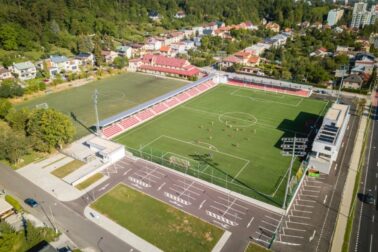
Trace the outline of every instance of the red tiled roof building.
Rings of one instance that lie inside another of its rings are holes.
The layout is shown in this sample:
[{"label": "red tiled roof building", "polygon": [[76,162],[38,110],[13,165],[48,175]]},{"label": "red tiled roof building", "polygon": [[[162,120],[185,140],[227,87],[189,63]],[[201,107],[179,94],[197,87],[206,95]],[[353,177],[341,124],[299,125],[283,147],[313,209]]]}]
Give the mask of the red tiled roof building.
[{"label": "red tiled roof building", "polygon": [[146,54],[139,61],[138,70],[149,73],[157,74],[172,75],[178,77],[182,77],[186,78],[196,76],[200,73],[199,69],[192,65],[186,60],[182,59],[167,57],[162,55],[158,55]]}]

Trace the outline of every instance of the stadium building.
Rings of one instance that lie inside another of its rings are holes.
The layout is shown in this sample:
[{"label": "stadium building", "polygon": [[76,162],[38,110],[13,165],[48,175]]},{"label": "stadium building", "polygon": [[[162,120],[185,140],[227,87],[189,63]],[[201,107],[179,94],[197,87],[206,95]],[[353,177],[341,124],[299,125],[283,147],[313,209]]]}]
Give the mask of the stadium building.
[{"label": "stadium building", "polygon": [[337,159],[338,155],[346,130],[350,116],[349,111],[349,105],[338,104],[334,103],[328,111],[324,117],[322,125],[317,134],[313,143],[312,150],[309,161],[309,168],[317,170],[323,173],[329,174],[332,164]]}]

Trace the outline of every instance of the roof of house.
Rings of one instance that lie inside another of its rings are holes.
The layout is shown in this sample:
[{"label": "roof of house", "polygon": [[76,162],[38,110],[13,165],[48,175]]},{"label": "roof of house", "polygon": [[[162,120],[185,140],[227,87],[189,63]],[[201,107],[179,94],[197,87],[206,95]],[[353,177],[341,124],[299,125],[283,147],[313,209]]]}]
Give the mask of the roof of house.
[{"label": "roof of house", "polygon": [[89,57],[93,55],[91,53],[87,53],[81,52],[75,56],[75,58],[80,59],[84,59]]},{"label": "roof of house", "polygon": [[115,49],[119,52],[125,52],[131,48],[132,47],[126,46],[119,46]]},{"label": "roof of house", "polygon": [[206,35],[211,35],[213,32],[213,30],[209,29],[205,29],[204,31],[203,29],[203,34]]},{"label": "roof of house", "polygon": [[170,46],[163,46],[160,48],[160,52],[169,52],[171,50]]},{"label": "roof of house", "polygon": [[61,63],[65,62],[69,60],[66,56],[55,55],[51,55],[53,56],[50,56],[50,60],[54,63]]},{"label": "roof of house", "polygon": [[250,63],[255,64],[259,62],[260,58],[261,57],[255,56],[251,56],[248,61]]},{"label": "roof of house", "polygon": [[4,200],[6,199],[0,198],[0,214],[2,214],[12,209],[13,209],[12,205],[11,205],[6,201]]},{"label": "roof of house", "polygon": [[355,83],[362,84],[363,80],[359,75],[353,74],[344,79],[344,82],[350,82]]},{"label": "roof of house", "polygon": [[11,71],[9,71],[9,70],[1,66],[0,67],[0,74],[6,73]]},{"label": "roof of house", "polygon": [[29,61],[25,62],[17,63],[13,63],[13,67],[17,68],[19,70],[25,70],[30,68],[34,68],[35,67],[33,63]]},{"label": "roof of house", "polygon": [[231,55],[223,59],[224,62],[237,63],[241,62],[241,59],[233,55]]},{"label": "roof of house", "polygon": [[323,47],[322,47],[318,49],[318,51],[325,52],[327,52],[327,49]]},{"label": "roof of house", "polygon": [[183,59],[168,57],[161,55],[157,55],[147,54],[143,56],[142,61],[145,64],[154,64],[162,66],[173,67],[180,68],[184,67],[187,62],[187,60]]}]

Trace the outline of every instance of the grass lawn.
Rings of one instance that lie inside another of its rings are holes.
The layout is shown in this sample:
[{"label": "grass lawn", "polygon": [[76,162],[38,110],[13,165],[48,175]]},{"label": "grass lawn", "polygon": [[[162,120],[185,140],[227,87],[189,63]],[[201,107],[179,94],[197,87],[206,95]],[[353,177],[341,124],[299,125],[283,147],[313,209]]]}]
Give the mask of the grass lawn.
[{"label": "grass lawn", "polygon": [[77,189],[82,190],[86,188],[97,181],[103,177],[104,176],[100,173],[97,173],[95,174],[82,182],[75,186]]},{"label": "grass lawn", "polygon": [[29,154],[25,155],[20,159],[21,161],[15,164],[11,164],[6,160],[0,160],[0,162],[6,165],[11,167],[16,170],[31,163],[36,161],[40,161],[45,158],[48,154],[46,153],[32,152]]},{"label": "grass lawn", "polygon": [[21,108],[25,107],[34,108],[37,104],[47,103],[49,107],[54,108],[68,115],[74,114],[79,122],[74,121],[77,131],[77,138],[81,137],[89,133],[87,128],[92,126],[95,122],[94,108],[93,103],[93,93],[96,88],[99,92],[98,104],[100,120],[106,118],[123,111],[180,87],[186,84],[186,82],[170,79],[164,79],[137,73],[126,73],[106,78],[78,87],[55,93],[50,94],[27,101],[17,105],[16,108]]},{"label": "grass lawn", "polygon": [[54,175],[59,178],[63,178],[69,174],[76,170],[85,164],[85,163],[79,160],[74,160],[70,162],[63,166],[58,168],[51,172]]},{"label": "grass lawn", "polygon": [[104,195],[90,206],[126,228],[130,231],[164,251],[211,251],[212,249],[223,234],[223,230],[159,201],[124,185],[120,184]]},{"label": "grass lawn", "polygon": [[[318,100],[285,95],[226,85],[219,85],[211,90],[165,113],[158,117],[115,138],[117,142],[124,144],[135,154],[144,153],[143,157],[150,159],[150,154],[153,154],[152,160],[169,166],[180,164],[190,164],[190,168],[181,170],[195,176],[199,174],[201,178],[250,196],[278,206],[282,204],[285,186],[284,179],[290,163],[290,157],[282,157],[280,146],[282,137],[290,137],[296,133],[298,137],[306,137],[317,120],[325,111],[328,103]],[[296,161],[294,172],[298,169],[300,161]]]},{"label": "grass lawn", "polygon": [[258,244],[254,243],[250,243],[246,249],[245,252],[269,252],[272,251]]}]

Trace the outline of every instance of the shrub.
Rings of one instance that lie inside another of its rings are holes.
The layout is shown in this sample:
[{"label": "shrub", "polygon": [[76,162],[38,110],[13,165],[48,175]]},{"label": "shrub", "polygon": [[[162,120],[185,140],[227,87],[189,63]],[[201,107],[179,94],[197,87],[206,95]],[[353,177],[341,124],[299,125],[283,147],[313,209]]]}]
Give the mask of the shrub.
[{"label": "shrub", "polygon": [[18,201],[10,195],[6,195],[5,198],[6,201],[18,212],[22,211],[22,207]]}]

